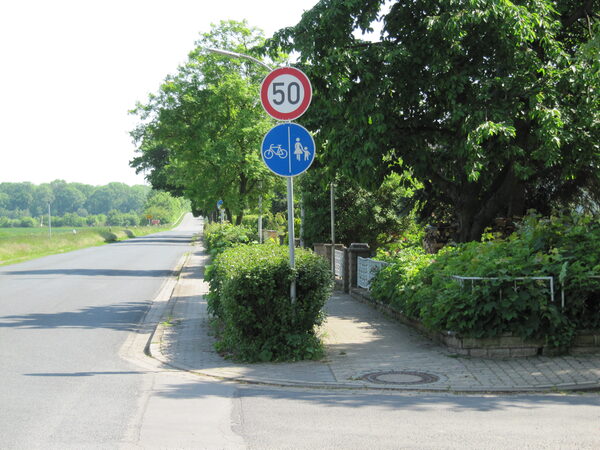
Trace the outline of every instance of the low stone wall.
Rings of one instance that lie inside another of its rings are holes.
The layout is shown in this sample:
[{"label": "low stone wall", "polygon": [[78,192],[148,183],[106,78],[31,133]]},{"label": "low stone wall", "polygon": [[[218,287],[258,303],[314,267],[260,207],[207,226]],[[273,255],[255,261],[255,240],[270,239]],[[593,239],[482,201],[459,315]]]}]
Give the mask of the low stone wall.
[{"label": "low stone wall", "polygon": [[372,299],[368,290],[359,288],[352,288],[350,293],[353,298],[370,305],[402,323],[412,327],[432,340],[446,346],[452,352],[459,355],[484,358],[509,358],[526,357],[540,355],[551,356],[558,353],[581,354],[600,353],[600,330],[582,330],[576,335],[570,348],[557,350],[548,348],[542,340],[524,340],[523,338],[506,334],[497,338],[464,338],[451,331],[445,332],[438,332],[427,329],[419,322],[405,316],[401,313],[385,304]]}]

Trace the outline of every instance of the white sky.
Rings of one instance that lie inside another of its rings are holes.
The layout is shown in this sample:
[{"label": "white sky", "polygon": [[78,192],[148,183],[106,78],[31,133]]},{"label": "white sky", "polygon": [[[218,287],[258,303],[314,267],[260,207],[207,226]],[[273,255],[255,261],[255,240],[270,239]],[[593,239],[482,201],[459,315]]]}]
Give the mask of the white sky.
[{"label": "white sky", "polygon": [[0,182],[16,182],[29,181],[38,184],[58,179],[95,185],[101,185],[116,181],[132,184],[144,184],[143,175],[136,175],[128,163],[134,156],[134,146],[128,133],[134,128],[137,119],[127,113],[139,101],[145,101],[149,93],[156,92],[163,79],[185,61],[200,33],[208,31],[211,23],[229,19],[240,20],[247,19],[250,25],[263,29],[267,37],[280,28],[296,24],[304,10],[310,9],[318,0],[71,0],[3,0],[0,4]]}]

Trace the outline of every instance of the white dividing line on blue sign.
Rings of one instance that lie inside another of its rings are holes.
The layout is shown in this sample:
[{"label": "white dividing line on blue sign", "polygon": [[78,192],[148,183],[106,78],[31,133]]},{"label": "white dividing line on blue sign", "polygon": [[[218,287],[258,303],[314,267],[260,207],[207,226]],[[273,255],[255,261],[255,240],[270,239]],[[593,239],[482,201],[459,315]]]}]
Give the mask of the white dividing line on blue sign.
[{"label": "white dividing line on blue sign", "polygon": [[309,132],[303,127],[294,123],[285,123],[273,127],[264,137],[261,149],[262,158],[264,162],[271,171],[280,176],[288,177],[299,175],[308,169],[314,160],[315,154],[315,144],[313,139]]}]

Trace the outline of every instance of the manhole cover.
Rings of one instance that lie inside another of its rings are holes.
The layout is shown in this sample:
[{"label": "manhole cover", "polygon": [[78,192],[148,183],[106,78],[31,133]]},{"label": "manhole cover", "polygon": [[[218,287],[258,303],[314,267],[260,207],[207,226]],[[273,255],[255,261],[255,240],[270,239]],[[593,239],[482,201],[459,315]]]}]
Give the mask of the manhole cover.
[{"label": "manhole cover", "polygon": [[375,372],[364,375],[360,378],[369,382],[380,384],[411,385],[425,384],[432,383],[439,381],[439,377],[435,375],[427,373],[415,371],[387,371],[383,372]]}]

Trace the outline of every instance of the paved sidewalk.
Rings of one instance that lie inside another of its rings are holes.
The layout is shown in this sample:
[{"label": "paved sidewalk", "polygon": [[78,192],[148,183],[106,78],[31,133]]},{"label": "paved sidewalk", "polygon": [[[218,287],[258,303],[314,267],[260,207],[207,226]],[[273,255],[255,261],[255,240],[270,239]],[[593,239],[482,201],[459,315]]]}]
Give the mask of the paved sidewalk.
[{"label": "paved sidewalk", "polygon": [[467,392],[499,392],[565,390],[600,388],[600,355],[519,358],[508,360],[497,360],[455,356],[449,353],[444,347],[432,342],[407,326],[385,318],[380,312],[341,293],[335,293],[326,305],[328,318],[322,329],[328,349],[326,358],[321,361],[286,363],[241,364],[223,359],[213,349],[214,338],[209,335],[207,307],[203,295],[208,292],[208,285],[203,278],[203,268],[209,258],[199,243],[186,262],[168,305],[166,314],[153,336],[150,351],[153,357],[176,368],[222,379],[275,385],[338,388],[412,390]]}]

